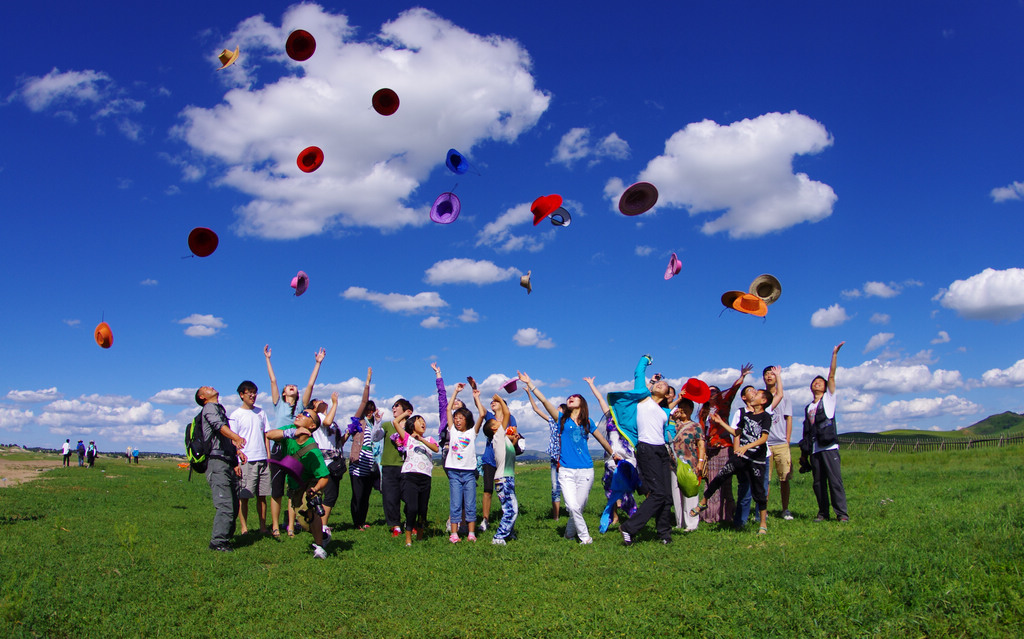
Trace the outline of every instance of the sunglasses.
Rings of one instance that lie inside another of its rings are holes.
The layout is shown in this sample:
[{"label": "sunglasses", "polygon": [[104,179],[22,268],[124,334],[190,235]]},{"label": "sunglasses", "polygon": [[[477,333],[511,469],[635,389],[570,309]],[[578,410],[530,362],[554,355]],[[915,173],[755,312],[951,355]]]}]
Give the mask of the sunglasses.
[{"label": "sunglasses", "polygon": [[311,420],[313,420],[313,416],[309,411],[305,410],[304,410],[299,414],[306,417]]}]

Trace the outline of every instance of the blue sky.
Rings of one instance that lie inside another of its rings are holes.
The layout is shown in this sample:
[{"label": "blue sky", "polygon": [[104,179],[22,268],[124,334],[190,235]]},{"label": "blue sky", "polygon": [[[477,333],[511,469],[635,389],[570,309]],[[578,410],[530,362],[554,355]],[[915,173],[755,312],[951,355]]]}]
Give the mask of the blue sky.
[{"label": "blue sky", "polygon": [[[181,450],[181,432],[198,385],[215,385],[230,409],[243,378],[270,390],[262,350],[269,342],[280,382],[305,384],[319,346],[328,349],[315,395],[342,394],[342,412],[353,410],[368,366],[374,367],[373,398],[385,405],[403,395],[436,424],[432,361],[438,361],[450,385],[472,374],[491,393],[519,368],[537,379],[552,399],[587,390],[581,378],[594,375],[603,391],[624,387],[642,352],[676,385],[690,376],[728,385],[742,364],[779,365],[795,405],[807,402],[809,379],[825,369],[833,346],[844,339],[838,378],[841,430],[954,429],[1007,409],[1022,413],[1024,278],[1019,242],[1024,226],[1024,130],[1020,125],[1022,3],[646,3],[641,8],[595,1],[582,13],[555,3],[525,1],[505,6],[461,2],[298,5],[183,2],[170,13],[132,3],[29,2],[5,9],[0,54],[0,204],[5,222],[3,340],[0,344],[0,442],[57,446],[64,438],[96,440],[101,449]],[[784,291],[763,320],[723,309],[719,299],[726,290],[744,289],[762,272],[778,276]],[[642,178],[659,187],[656,209],[629,219],[614,208],[622,188]],[[529,203],[551,192],[564,196],[572,226],[532,225]],[[452,188],[462,200],[462,215],[450,226],[429,222],[429,205]],[[187,233],[199,225],[216,230],[221,245],[209,258],[188,258]],[[284,56],[284,40],[297,27],[314,33],[318,50],[299,64]],[[403,102],[390,118],[372,112],[369,96],[383,86],[396,90]],[[294,157],[309,144],[322,147],[326,162],[313,174],[299,172]],[[519,392],[510,405],[540,449],[540,427]],[[467,154],[474,171],[457,177],[443,166],[450,146]],[[114,330],[114,347],[100,350],[91,334],[103,318]],[[300,268],[310,275],[309,292],[296,299],[288,283]],[[672,251],[682,260],[682,273],[666,282],[662,275]],[[239,62],[221,72],[216,56],[239,45]],[[526,270],[532,271],[532,295],[517,285]]]}]

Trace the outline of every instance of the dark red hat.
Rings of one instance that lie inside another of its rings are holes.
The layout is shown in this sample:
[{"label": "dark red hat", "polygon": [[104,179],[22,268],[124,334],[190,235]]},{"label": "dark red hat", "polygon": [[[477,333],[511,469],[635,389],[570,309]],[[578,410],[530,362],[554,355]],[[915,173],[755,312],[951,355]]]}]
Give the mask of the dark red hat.
[{"label": "dark red hat", "polygon": [[628,216],[632,216],[641,214],[651,209],[656,203],[658,199],[658,193],[657,189],[653,184],[646,182],[639,182],[632,185],[625,190],[620,198],[618,206],[621,213]]},{"label": "dark red hat", "polygon": [[531,211],[534,216],[533,224],[536,226],[546,217],[557,210],[561,205],[563,200],[561,196],[556,194],[538,197],[531,205]]},{"label": "dark red hat", "polygon": [[286,42],[286,51],[288,56],[294,60],[299,61],[304,61],[310,58],[314,54],[316,47],[316,43],[315,39],[309,32],[300,29],[291,32]]},{"label": "dark red hat", "polygon": [[206,257],[213,253],[216,249],[219,243],[219,239],[216,233],[209,228],[201,227],[197,227],[192,230],[188,237],[188,244],[190,249],[193,254],[199,257]]},{"label": "dark red hat", "polygon": [[375,111],[380,114],[385,116],[389,116],[393,114],[398,110],[400,103],[399,97],[395,91],[389,88],[382,88],[375,92],[372,98],[372,105]]},{"label": "dark red hat", "polygon": [[695,378],[689,378],[681,390],[682,397],[697,403],[706,403],[710,398],[710,390],[708,385],[704,382]]},{"label": "dark red hat", "polygon": [[299,169],[306,173],[310,173],[318,169],[322,164],[324,160],[324,155],[322,150],[316,146],[310,146],[301,151],[297,158],[297,165]]}]

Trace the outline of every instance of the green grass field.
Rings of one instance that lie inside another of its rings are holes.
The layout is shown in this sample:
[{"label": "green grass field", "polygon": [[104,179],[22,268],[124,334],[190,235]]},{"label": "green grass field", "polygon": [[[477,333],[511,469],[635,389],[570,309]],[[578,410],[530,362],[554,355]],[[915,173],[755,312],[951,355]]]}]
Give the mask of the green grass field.
[{"label": "green grass field", "polygon": [[624,548],[616,528],[602,537],[596,527],[603,496],[597,481],[586,513],[596,542],[586,547],[560,538],[567,519],[554,522],[549,518],[549,475],[546,465],[518,468],[519,540],[503,548],[490,545],[490,530],[475,544],[451,545],[439,529],[448,512],[448,486],[437,468],[431,499],[432,538],[408,548],[384,530],[379,493],[372,497],[370,519],[381,524],[364,533],[348,528],[348,479],[343,480],[327,561],[312,559],[308,534],[280,541],[254,536],[239,540],[234,554],[207,551],[213,512],[204,476],[186,483],[187,473],[168,461],[145,461],[137,467],[103,457],[94,469],[57,469],[32,482],[0,490],[0,637],[140,636],[573,637],[709,636],[911,636],[1016,637],[1024,635],[1024,489],[1021,446],[952,453],[883,454],[854,451],[843,454],[843,470],[852,522],[816,522],[810,475],[795,475],[791,522],[779,519],[778,489],[774,481],[769,502],[769,536],[756,536],[756,525],[740,533],[706,525],[694,533],[677,533],[671,546],[654,543],[653,522],[635,546]]}]

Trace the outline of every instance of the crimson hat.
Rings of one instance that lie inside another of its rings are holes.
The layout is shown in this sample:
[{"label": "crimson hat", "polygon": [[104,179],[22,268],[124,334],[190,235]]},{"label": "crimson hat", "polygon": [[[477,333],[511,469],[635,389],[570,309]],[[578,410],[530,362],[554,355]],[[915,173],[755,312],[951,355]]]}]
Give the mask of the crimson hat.
[{"label": "crimson hat", "polygon": [[219,239],[216,233],[209,228],[201,227],[197,227],[192,230],[188,237],[188,244],[190,249],[193,254],[199,257],[206,257],[213,253],[216,249],[219,243]]},{"label": "crimson hat", "polygon": [[539,197],[531,204],[531,211],[534,216],[533,226],[538,225],[542,219],[555,212],[562,205],[562,196],[555,194]]},{"label": "crimson hat", "polygon": [[696,403],[706,403],[710,398],[710,390],[708,385],[704,382],[696,378],[690,378],[683,386],[681,390],[682,397],[690,400]]},{"label": "crimson hat", "polygon": [[324,160],[324,155],[322,150],[316,146],[310,146],[301,151],[297,158],[296,162],[299,169],[306,173],[310,173],[318,169],[322,164]]},{"label": "crimson hat", "polygon": [[297,61],[304,61],[310,58],[314,54],[316,47],[316,43],[315,39],[309,32],[299,29],[290,33],[286,42],[286,52],[289,57]]}]

